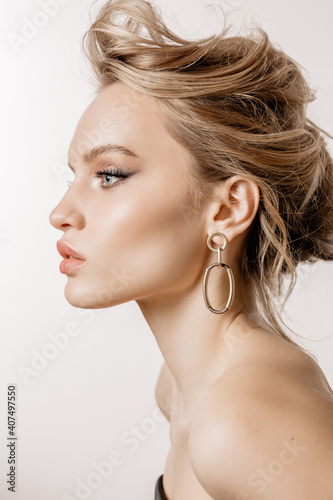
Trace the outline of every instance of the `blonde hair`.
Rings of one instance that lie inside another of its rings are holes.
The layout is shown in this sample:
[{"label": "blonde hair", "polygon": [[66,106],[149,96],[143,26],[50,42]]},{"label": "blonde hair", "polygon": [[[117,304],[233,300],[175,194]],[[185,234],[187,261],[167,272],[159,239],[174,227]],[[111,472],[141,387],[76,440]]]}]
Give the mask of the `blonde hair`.
[{"label": "blonde hair", "polygon": [[83,49],[92,64],[100,89],[115,82],[121,82],[157,98],[165,113],[165,125],[172,136],[189,150],[193,159],[190,171],[191,187],[199,202],[209,199],[215,182],[239,174],[246,175],[257,183],[260,193],[260,205],[247,235],[239,264],[245,283],[251,283],[262,313],[276,332],[293,344],[299,346],[281,329],[281,314],[274,311],[274,298],[281,298],[285,275],[290,279],[283,306],[296,283],[296,265],[301,262],[313,262],[319,259],[333,260],[333,164],[320,129],[306,117],[306,105],[316,97],[304,78],[298,65],[282,51],[274,47],[267,35],[261,28],[253,29],[248,36],[228,36],[228,28],[224,27],[220,33],[201,40],[189,41],[179,37],[168,29],[156,9],[146,0],[108,0],[83,38]]}]

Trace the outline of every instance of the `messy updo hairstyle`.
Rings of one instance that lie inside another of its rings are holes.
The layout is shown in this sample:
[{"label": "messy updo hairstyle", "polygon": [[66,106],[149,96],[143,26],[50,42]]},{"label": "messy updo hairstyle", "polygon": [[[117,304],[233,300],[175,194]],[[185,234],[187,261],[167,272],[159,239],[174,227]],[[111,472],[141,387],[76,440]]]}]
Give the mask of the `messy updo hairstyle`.
[{"label": "messy updo hairstyle", "polygon": [[[306,107],[315,97],[297,64],[281,50],[275,47],[260,27],[252,28],[247,36],[229,36],[230,28],[224,25],[219,33],[200,40],[184,40],[169,30],[155,7],[145,0],[108,0],[82,39],[82,47],[93,67],[99,90],[115,82],[122,82],[157,99],[162,108],[165,125],[170,134],[191,153],[189,184],[199,207],[202,201],[209,199],[216,182],[238,174],[246,175],[258,185],[260,194],[259,208],[246,237],[239,263],[244,282],[250,285],[262,313],[273,329],[292,344],[297,345],[283,330],[281,312],[276,312],[275,299],[284,298],[283,306],[295,285],[297,264],[301,262],[313,262],[319,259],[333,260],[333,165],[323,137],[324,132],[306,117]],[[289,276],[287,291],[284,286],[284,276]]]}]

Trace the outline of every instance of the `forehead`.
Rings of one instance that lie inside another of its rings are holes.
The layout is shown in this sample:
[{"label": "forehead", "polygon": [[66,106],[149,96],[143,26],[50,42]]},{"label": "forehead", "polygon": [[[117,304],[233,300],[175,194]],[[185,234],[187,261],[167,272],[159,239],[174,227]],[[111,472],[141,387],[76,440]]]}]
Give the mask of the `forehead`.
[{"label": "forehead", "polygon": [[117,82],[101,90],[83,113],[77,125],[69,150],[69,161],[71,155],[75,157],[84,153],[99,145],[109,143],[122,144],[140,154],[148,148],[152,148],[159,144],[161,148],[173,139],[168,134],[162,123],[162,113],[155,98],[121,83]]}]

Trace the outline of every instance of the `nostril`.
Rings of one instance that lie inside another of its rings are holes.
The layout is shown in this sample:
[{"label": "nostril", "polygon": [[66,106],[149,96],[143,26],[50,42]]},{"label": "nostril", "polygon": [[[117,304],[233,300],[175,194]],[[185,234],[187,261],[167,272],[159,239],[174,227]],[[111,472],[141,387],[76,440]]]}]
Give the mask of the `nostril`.
[{"label": "nostril", "polygon": [[75,207],[68,203],[60,202],[51,212],[49,215],[49,221],[52,226],[60,230],[64,230],[74,226],[77,230],[83,228],[85,224],[85,220],[84,216],[80,210],[75,205]]}]

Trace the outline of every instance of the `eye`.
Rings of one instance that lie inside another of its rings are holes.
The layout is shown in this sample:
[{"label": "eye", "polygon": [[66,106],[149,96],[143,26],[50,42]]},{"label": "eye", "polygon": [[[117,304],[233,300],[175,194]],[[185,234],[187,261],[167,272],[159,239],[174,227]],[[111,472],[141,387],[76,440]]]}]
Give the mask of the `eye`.
[{"label": "eye", "polygon": [[[101,183],[101,187],[105,189],[106,189],[110,187],[114,184],[119,181],[120,177],[121,178],[129,177],[127,176],[129,175],[117,168],[114,169],[111,168],[96,172],[95,176],[103,180],[104,182],[105,183]],[[112,178],[115,179],[119,178],[113,182],[112,183]]]},{"label": "eye", "polygon": [[[124,171],[117,167],[113,168],[109,167],[99,171],[94,174],[96,178],[103,179],[100,185],[103,189],[107,189],[113,187],[113,185],[118,183],[122,179],[129,177],[136,172],[128,172]],[[65,181],[67,186],[70,187],[75,179],[75,173],[70,169],[66,172]]]},{"label": "eye", "polygon": [[[109,168],[102,171],[100,171],[96,172],[95,176],[99,178],[104,179],[105,182],[101,184],[102,189],[107,189],[113,186],[113,184],[114,184],[118,183],[120,179],[124,179],[132,175],[132,173],[128,173],[123,171],[118,168]],[[118,177],[118,180],[111,182],[112,178],[117,179]]]}]

